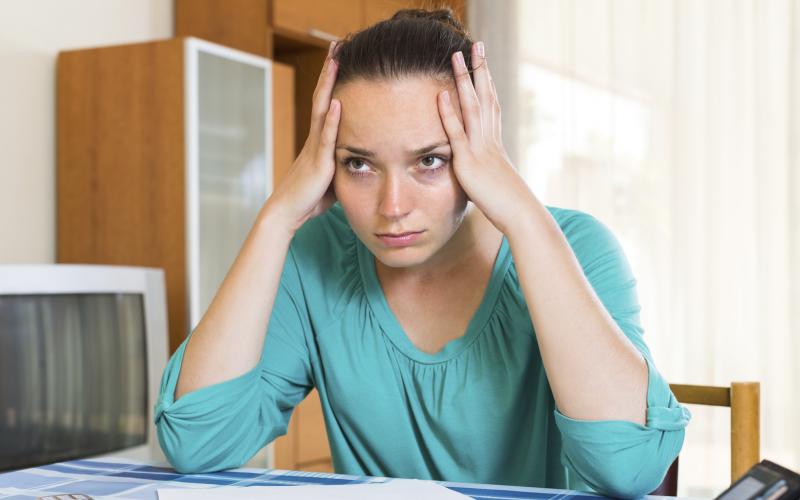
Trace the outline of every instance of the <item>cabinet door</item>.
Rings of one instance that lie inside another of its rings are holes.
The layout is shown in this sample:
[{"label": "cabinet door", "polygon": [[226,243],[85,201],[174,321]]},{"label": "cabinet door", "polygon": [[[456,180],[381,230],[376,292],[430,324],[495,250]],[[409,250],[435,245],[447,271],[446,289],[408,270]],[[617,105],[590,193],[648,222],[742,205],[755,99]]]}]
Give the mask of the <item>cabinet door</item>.
[{"label": "cabinet door", "polygon": [[188,40],[187,58],[190,66],[189,85],[188,153],[189,231],[191,327],[195,327],[212,300],[239,251],[272,187],[271,126],[271,94],[269,61],[197,40]]},{"label": "cabinet door", "polygon": [[362,0],[273,0],[273,22],[276,29],[328,40],[342,38],[349,33],[359,30],[362,24]]}]

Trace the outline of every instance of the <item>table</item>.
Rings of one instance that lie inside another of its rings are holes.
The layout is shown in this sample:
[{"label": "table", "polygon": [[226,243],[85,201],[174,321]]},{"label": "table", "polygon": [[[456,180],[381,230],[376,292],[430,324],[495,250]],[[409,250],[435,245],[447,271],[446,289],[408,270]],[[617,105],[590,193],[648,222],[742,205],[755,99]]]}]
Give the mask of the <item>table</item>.
[{"label": "table", "polygon": [[[359,484],[392,481],[388,478],[266,469],[243,468],[213,473],[185,475],[177,473],[173,469],[136,461],[116,459],[94,459],[69,461],[0,474],[0,500],[33,500],[42,496],[70,493],[82,493],[97,498],[112,495],[114,499],[143,500],[157,500],[156,488],[212,488],[216,486],[246,486]],[[437,482],[453,490],[479,500],[551,499],[556,500],[595,500],[600,497],[592,494],[565,490],[446,482]]]}]

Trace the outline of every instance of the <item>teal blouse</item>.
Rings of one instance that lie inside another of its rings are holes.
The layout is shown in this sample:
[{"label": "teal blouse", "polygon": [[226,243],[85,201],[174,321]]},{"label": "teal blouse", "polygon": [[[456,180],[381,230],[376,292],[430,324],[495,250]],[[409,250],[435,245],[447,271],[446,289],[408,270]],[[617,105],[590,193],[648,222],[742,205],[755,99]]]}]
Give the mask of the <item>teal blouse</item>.
[{"label": "teal blouse", "polygon": [[483,300],[464,334],[433,355],[419,350],[409,340],[388,305],[375,272],[374,257],[352,231],[338,203],[322,215],[309,221],[296,233],[288,253],[259,364],[248,373],[173,399],[187,339],[171,357],[162,379],[160,397],[154,412],[160,446],[176,470],[183,472],[213,471],[241,466],[261,448],[286,432],[292,410],[315,387],[319,392],[335,471],[348,474],[579,489],[626,497],[646,494],[657,486],[681,448],[690,414],[677,401],[656,369],[642,335],[635,281],[620,245],[607,228],[591,216],[578,211],[547,207],[569,242],[587,278],[611,316],[644,357],[649,368],[646,426],[626,421],[583,421],[569,418],[558,412],[543,366],[534,331],[507,240],[503,239]]}]

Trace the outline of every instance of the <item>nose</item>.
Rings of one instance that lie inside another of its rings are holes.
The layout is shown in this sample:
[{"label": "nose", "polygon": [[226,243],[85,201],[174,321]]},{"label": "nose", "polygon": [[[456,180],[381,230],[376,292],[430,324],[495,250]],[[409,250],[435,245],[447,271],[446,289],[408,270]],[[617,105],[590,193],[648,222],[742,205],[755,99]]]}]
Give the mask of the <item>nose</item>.
[{"label": "nose", "polygon": [[401,219],[411,211],[413,205],[412,200],[411,186],[407,186],[407,180],[402,178],[399,173],[387,173],[383,181],[381,188],[378,210],[381,216],[394,220]]}]

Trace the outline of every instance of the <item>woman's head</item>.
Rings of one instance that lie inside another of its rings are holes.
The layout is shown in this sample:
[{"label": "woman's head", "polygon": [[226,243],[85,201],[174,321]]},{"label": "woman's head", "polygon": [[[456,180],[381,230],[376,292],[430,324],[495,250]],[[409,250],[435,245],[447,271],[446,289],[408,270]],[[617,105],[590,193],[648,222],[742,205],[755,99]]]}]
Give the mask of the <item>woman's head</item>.
[{"label": "woman's head", "polygon": [[[452,151],[438,112],[437,94],[447,88],[457,101],[451,58],[453,52],[462,51],[469,68],[472,41],[450,11],[405,10],[338,43],[334,58],[338,62],[337,80],[333,95],[342,105],[337,141],[334,186],[337,197],[357,235],[384,265],[397,268],[409,268],[432,262],[432,256],[440,255],[461,224],[467,207],[466,195],[458,184],[452,168]],[[397,245],[381,235],[409,232],[421,232],[406,244]]]},{"label": "woman's head", "polygon": [[338,66],[336,87],[361,79],[369,81],[390,80],[412,77],[427,77],[449,82],[454,78],[450,59],[453,53],[462,51],[467,67],[471,67],[470,55],[473,41],[449,9],[435,10],[408,9],[398,11],[392,18],[377,23],[337,44],[335,55]]}]

